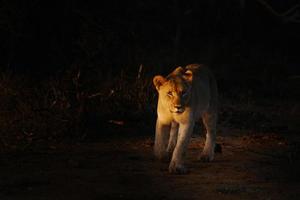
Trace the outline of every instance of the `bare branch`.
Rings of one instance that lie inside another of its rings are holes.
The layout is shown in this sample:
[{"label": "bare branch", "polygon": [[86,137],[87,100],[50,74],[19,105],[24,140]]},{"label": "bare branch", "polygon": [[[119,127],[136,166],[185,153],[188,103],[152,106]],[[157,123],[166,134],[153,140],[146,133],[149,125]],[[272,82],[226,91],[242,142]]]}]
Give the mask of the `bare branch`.
[{"label": "bare branch", "polygon": [[298,4],[290,8],[284,12],[282,13],[280,13],[277,11],[269,4],[266,1],[262,0],[257,0],[257,2],[258,2],[262,5],[273,15],[277,17],[285,23],[291,22],[296,23],[300,23],[300,15],[299,11],[300,5]]}]

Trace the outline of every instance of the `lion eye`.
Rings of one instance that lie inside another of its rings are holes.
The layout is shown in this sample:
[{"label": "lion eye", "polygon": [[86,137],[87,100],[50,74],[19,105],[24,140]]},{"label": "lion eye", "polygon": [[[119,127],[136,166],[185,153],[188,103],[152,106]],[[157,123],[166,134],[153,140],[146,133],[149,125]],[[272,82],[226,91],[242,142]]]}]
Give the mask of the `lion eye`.
[{"label": "lion eye", "polygon": [[166,94],[170,97],[174,96],[173,95],[171,91],[170,91]]}]

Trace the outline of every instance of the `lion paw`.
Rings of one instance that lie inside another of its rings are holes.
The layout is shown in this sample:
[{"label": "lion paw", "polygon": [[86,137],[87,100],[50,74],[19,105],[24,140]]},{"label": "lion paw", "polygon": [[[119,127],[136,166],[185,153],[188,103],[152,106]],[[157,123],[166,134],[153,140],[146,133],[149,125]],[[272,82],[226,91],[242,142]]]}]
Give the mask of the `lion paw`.
[{"label": "lion paw", "polygon": [[169,167],[169,172],[173,174],[187,174],[188,172],[187,168],[183,165],[176,165],[175,163],[171,163]]},{"label": "lion paw", "polygon": [[211,162],[214,158],[214,154],[212,153],[208,154],[210,153],[202,153],[200,156],[199,160],[201,160],[203,162]]},{"label": "lion paw", "polygon": [[170,158],[168,153],[166,152],[154,152],[154,156],[160,161],[167,162],[165,161],[169,161]]}]

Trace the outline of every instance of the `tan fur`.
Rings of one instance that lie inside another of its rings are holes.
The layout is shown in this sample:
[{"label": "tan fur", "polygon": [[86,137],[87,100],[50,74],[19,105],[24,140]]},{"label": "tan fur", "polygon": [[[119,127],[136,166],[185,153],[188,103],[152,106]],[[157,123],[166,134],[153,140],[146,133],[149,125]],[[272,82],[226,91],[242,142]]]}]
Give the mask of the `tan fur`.
[{"label": "tan fur", "polygon": [[156,132],[154,148],[154,153],[157,158],[162,159],[171,154],[171,161],[169,167],[169,171],[172,173],[186,173],[187,171],[184,165],[184,157],[194,126],[194,124],[202,118],[204,126],[206,127],[207,132],[205,145],[200,158],[205,161],[209,161],[213,160],[216,134],[217,108],[217,89],[216,82],[213,75],[206,66],[197,64],[190,64],[184,68],[178,67],[166,77],[158,75],[154,77],[153,82],[159,94],[157,109],[157,115]]}]

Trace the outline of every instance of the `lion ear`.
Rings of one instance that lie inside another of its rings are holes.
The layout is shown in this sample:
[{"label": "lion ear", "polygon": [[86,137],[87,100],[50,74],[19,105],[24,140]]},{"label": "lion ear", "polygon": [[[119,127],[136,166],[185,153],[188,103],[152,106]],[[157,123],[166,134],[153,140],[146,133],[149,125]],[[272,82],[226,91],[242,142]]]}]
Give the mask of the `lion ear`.
[{"label": "lion ear", "polygon": [[176,74],[183,74],[184,73],[184,69],[180,66],[178,67],[171,73]]},{"label": "lion ear", "polygon": [[166,80],[163,76],[159,75],[155,76],[153,79],[153,83],[156,88],[157,91],[159,91],[159,89],[166,81]]},{"label": "lion ear", "polygon": [[186,70],[184,74],[183,75],[184,79],[190,82],[193,80],[193,72],[190,70]]}]

